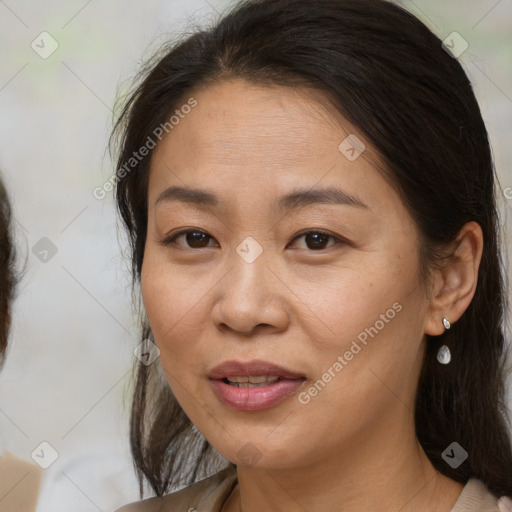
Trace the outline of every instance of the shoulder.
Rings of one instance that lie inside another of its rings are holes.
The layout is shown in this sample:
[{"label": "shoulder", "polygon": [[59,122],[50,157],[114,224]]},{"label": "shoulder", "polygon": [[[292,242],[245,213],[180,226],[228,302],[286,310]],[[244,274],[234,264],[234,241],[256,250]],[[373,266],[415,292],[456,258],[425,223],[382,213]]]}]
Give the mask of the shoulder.
[{"label": "shoulder", "polygon": [[472,477],[466,484],[459,498],[450,512],[512,512],[511,502],[508,498],[504,497],[500,499],[491,492],[483,482]]},{"label": "shoulder", "polygon": [[218,512],[237,482],[237,475],[235,466],[230,464],[227,468],[213,475],[194,484],[167,495],[160,498],[156,497],[133,503],[120,508],[115,512],[172,512],[176,511],[185,512],[197,512],[198,509],[202,512]]},{"label": "shoulder", "polygon": [[[39,494],[43,471],[40,466],[19,457],[9,452],[0,457],[0,510],[25,510],[23,511],[35,510]],[[34,453],[36,457],[44,457],[43,451]]]}]

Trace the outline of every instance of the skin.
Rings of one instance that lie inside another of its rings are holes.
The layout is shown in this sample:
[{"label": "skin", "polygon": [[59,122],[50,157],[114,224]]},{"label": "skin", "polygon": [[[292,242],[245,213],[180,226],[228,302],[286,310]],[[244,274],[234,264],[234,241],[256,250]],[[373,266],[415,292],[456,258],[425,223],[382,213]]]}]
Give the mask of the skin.
[{"label": "skin", "polygon": [[[415,511],[450,511],[464,486],[436,472],[420,446],[414,432],[413,404],[425,346],[425,334],[437,335],[443,333],[442,317],[455,323],[472,300],[482,247],[482,232],[476,223],[467,223],[453,247],[454,257],[432,275],[427,287],[419,272],[418,230],[400,198],[372,163],[377,159],[368,142],[362,156],[350,162],[337,148],[349,133],[361,134],[310,90],[255,86],[240,79],[230,79],[193,92],[198,104],[156,148],[152,158],[148,192],[148,229],[141,280],[144,304],[160,355],[160,362],[173,392],[191,421],[223,456],[237,464],[239,484],[223,507],[224,512],[344,510]],[[322,377],[358,336],[397,302],[402,308],[307,405],[299,402],[297,394],[266,410],[243,412],[224,406],[214,395],[207,374],[222,361],[263,359],[307,376],[302,392]],[[298,187],[310,189],[335,185],[368,206],[317,204],[276,215],[270,206],[277,198]],[[220,197],[221,207],[200,208],[180,201],[156,201],[170,185],[207,189]],[[235,250],[250,235],[264,251],[250,265]],[[187,227],[210,235],[200,243],[183,235],[167,246],[161,243],[169,235]],[[320,230],[335,237],[320,239],[320,249],[304,232]],[[240,457],[249,441],[256,456],[250,465]]]}]

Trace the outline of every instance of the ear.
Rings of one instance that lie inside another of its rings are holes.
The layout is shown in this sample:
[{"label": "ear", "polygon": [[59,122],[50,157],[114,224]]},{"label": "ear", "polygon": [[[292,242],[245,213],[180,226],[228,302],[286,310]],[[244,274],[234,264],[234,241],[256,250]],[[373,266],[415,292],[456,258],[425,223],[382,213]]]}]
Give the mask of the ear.
[{"label": "ear", "polygon": [[447,318],[451,324],[456,322],[462,315],[469,305],[474,296],[477,284],[479,267],[483,249],[483,233],[479,224],[473,221],[464,225],[453,244],[450,254],[442,263],[442,267],[434,271],[431,277],[431,290],[429,300],[429,310],[425,321],[424,332],[429,335],[435,336],[443,334],[445,329],[443,325],[443,317]]}]

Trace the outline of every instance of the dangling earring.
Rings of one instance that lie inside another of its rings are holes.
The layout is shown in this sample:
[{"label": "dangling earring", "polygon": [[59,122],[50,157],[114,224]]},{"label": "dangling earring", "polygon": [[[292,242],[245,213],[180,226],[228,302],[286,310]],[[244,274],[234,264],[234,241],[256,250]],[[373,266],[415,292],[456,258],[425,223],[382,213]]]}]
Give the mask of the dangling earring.
[{"label": "dangling earring", "polygon": [[[449,347],[445,345],[442,345],[439,350],[437,356],[437,360],[442,364],[446,364],[450,363],[451,359],[451,353]],[[449,321],[445,316],[442,321],[446,331],[447,330],[450,329],[451,325]]]}]

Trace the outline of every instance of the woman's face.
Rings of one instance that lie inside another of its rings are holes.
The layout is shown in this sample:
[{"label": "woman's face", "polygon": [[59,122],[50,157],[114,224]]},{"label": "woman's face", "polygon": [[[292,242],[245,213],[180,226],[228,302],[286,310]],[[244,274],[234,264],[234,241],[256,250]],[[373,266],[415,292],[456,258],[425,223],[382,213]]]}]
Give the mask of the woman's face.
[{"label": "woman's face", "polygon": [[[156,344],[160,350],[160,362],[173,393],[193,423],[222,455],[236,463],[271,468],[303,465],[351,450],[361,439],[376,441],[414,428],[411,415],[424,348],[423,338],[430,307],[420,278],[417,229],[398,195],[368,160],[371,148],[364,150],[350,134],[363,137],[303,89],[263,88],[238,79],[219,83],[192,94],[198,105],[184,113],[153,153],[148,192],[148,228],[142,272],[143,299]],[[208,194],[195,202],[192,190]],[[226,377],[243,384],[227,383]]]}]

